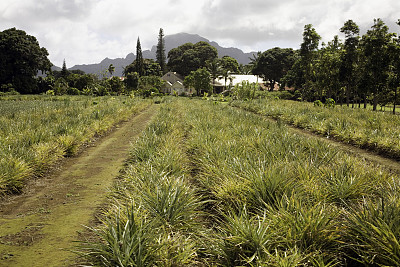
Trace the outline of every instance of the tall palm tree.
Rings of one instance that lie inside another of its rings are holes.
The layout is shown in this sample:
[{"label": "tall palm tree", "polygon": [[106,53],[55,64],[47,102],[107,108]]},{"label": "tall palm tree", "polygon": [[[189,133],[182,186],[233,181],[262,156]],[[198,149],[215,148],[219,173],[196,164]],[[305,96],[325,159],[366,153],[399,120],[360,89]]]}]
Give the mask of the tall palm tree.
[{"label": "tall palm tree", "polygon": [[[221,73],[222,69],[221,68],[220,60],[218,59],[214,59],[212,60],[207,60],[206,63],[207,70],[210,72],[212,81],[212,84],[214,84],[216,78],[218,78]],[[214,85],[213,87],[213,94],[214,92]]]}]

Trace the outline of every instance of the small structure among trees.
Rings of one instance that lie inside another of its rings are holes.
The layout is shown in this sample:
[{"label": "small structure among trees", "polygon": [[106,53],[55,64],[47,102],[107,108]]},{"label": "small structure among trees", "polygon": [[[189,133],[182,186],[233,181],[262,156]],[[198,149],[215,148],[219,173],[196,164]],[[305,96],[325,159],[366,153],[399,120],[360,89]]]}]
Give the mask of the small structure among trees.
[{"label": "small structure among trees", "polygon": [[184,86],[184,77],[181,75],[175,72],[167,72],[166,74],[161,77],[161,78],[164,82],[161,91],[162,92],[166,94],[175,94],[173,93],[180,95],[191,95],[195,92],[194,91],[189,89]]}]

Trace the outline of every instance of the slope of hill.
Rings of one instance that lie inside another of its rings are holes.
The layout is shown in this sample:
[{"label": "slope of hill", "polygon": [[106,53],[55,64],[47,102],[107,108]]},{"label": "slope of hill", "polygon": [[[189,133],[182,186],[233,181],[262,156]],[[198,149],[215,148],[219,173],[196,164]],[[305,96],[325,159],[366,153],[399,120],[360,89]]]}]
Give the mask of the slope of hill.
[{"label": "slope of hill", "polygon": [[[237,48],[230,47],[230,48],[221,47],[218,43],[209,40],[196,34],[178,33],[179,34],[168,35],[164,37],[165,42],[165,46],[166,54],[172,49],[177,47],[185,43],[196,43],[200,41],[204,41],[210,44],[216,48],[218,52],[219,58],[226,55],[234,58],[241,64],[247,64],[250,62],[249,57],[250,57],[257,52],[245,53],[241,50]],[[128,65],[133,62],[136,57],[133,53],[129,53],[125,58],[120,58],[112,59],[106,58],[97,64],[80,65],[76,65],[69,69],[72,70],[79,69],[87,73],[91,73],[95,74],[100,75],[106,71],[111,63],[115,67],[115,71],[114,75],[118,76],[122,76],[124,67]],[[143,58],[156,59],[156,46],[154,45],[151,50],[143,50]]]}]

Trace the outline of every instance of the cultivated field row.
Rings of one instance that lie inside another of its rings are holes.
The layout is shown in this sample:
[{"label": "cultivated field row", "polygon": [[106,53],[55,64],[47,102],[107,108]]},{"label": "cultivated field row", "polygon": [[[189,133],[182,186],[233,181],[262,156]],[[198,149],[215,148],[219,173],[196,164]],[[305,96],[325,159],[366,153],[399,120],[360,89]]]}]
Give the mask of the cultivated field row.
[{"label": "cultivated field row", "polygon": [[250,101],[235,101],[230,104],[233,106],[238,107],[263,115],[271,117],[301,128],[309,130],[315,133],[330,137],[343,142],[348,143],[377,152],[396,159],[400,159],[400,117],[387,112],[373,112],[375,111],[356,108],[350,108],[346,106],[336,106],[333,108],[329,108],[322,106],[315,106],[311,103],[287,100],[265,99],[259,99]]},{"label": "cultivated field row", "polygon": [[61,157],[75,155],[82,145],[88,142],[96,136],[110,130],[112,126],[121,121],[144,109],[149,105],[150,101],[130,99],[129,97],[90,97],[78,96],[74,97],[68,96],[63,97],[45,96],[17,96],[0,98],[0,194],[10,191],[19,192],[28,179],[34,176],[41,175]]},{"label": "cultivated field row", "polygon": [[106,215],[102,226],[93,230],[100,240],[94,243],[82,243],[81,251],[92,261],[110,266],[316,266],[395,265],[400,261],[400,197],[400,183],[397,176],[389,173],[382,168],[355,157],[319,140],[299,135],[281,123],[265,120],[254,114],[224,105],[215,105],[210,102],[190,99],[177,99],[163,105],[158,115],[132,148],[131,155],[120,181],[113,191],[113,206]]}]

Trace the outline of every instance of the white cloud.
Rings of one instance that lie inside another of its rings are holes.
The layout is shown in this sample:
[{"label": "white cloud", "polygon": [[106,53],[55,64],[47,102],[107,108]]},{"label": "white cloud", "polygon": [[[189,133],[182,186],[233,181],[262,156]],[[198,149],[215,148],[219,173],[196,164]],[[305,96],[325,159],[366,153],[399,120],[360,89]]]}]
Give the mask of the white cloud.
[{"label": "white cloud", "polygon": [[163,28],[166,35],[181,32],[195,33],[226,46],[235,46],[244,50],[262,51],[277,46],[298,48],[302,40],[302,32],[305,24],[312,24],[325,42],[331,40],[346,20],[353,19],[365,32],[373,23],[373,19],[380,17],[389,25],[391,31],[400,32],[395,23],[400,17],[400,0],[357,0],[353,1],[343,0],[282,0],[278,1],[274,0],[201,0],[195,1],[173,0],[149,0],[143,1],[121,0],[2,0],[0,4],[0,30],[15,27],[37,37],[41,45],[47,48],[50,54],[50,60],[59,67],[65,57],[67,65],[96,63],[105,58],[125,57],[129,53],[135,51],[137,36],[141,39],[142,49],[150,49],[157,41],[158,29]]}]

